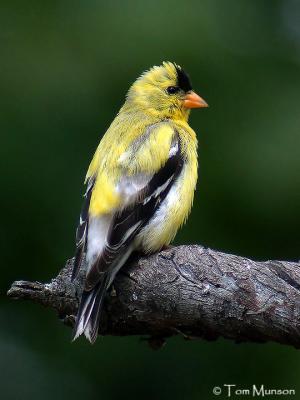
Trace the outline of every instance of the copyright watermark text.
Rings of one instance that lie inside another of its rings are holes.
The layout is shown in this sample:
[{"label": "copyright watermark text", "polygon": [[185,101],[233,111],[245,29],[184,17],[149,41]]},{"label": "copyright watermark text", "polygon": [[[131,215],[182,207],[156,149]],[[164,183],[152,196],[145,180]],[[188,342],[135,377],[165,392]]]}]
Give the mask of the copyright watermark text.
[{"label": "copyright watermark text", "polygon": [[260,397],[277,396],[296,396],[296,390],[289,388],[274,388],[268,387],[263,384],[259,385],[254,384],[248,387],[240,387],[235,384],[224,384],[220,386],[215,386],[212,390],[213,394],[217,396],[222,395],[228,398],[236,396]]}]

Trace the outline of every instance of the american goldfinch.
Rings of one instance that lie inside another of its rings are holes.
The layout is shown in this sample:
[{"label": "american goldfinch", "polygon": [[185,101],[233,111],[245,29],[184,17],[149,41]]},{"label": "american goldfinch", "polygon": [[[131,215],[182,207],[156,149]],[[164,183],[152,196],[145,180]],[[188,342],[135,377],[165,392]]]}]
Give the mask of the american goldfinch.
[{"label": "american goldfinch", "polygon": [[94,343],[97,337],[100,316],[104,298],[117,273],[134,250],[148,254],[156,252],[171,242],[180,226],[185,222],[192,205],[197,178],[197,141],[195,133],[188,124],[188,119],[191,108],[207,107],[207,103],[193,91],[188,76],[180,66],[170,62],[165,62],[160,66],[155,66],[141,75],[130,88],[124,104],[101,140],[88,169],[85,182],[87,186],[84,202],[76,235],[76,252],[72,280],[78,275],[81,264],[84,264],[85,272],[84,288],[81,298],[74,331],[74,340],[83,333],[90,342]]}]

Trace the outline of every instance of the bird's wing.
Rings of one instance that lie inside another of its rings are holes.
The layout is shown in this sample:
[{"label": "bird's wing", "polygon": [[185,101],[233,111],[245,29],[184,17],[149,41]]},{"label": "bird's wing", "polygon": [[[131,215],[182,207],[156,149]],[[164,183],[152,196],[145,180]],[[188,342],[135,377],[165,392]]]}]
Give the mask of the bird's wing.
[{"label": "bird's wing", "polygon": [[95,181],[95,179],[92,175],[87,181],[87,187],[86,191],[84,195],[84,200],[81,211],[79,223],[76,232],[76,249],[71,280],[73,281],[77,276],[81,265],[84,254],[86,252],[87,238],[88,232],[89,210],[90,201]]},{"label": "bird's wing", "polygon": [[[107,282],[107,288],[111,283],[117,271],[126,261],[133,249],[135,237],[149,221],[167,195],[183,166],[183,160],[178,133],[166,123],[161,123],[148,128],[129,148],[120,158],[119,162],[122,173],[116,189],[123,200],[122,204],[112,214],[105,239],[105,243],[94,262],[89,265],[86,275],[85,290],[92,290],[107,273],[110,277]],[[88,247],[93,238],[88,235]]]}]

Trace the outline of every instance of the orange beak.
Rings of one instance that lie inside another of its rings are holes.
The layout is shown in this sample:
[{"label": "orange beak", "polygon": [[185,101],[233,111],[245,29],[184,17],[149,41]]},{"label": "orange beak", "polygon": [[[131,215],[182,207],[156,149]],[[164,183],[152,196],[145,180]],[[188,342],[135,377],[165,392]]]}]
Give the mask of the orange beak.
[{"label": "orange beak", "polygon": [[193,108],[201,108],[208,107],[208,104],[198,95],[194,92],[192,91],[185,96],[184,101],[184,105],[185,107],[190,109]]}]

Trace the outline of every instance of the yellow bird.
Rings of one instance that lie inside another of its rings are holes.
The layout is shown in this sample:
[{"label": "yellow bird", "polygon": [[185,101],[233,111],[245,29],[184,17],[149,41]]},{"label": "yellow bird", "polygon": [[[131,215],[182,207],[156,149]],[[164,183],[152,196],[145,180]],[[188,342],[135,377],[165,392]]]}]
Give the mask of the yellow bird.
[{"label": "yellow bird", "polygon": [[160,66],[155,66],[141,75],[130,88],[124,104],[100,142],[89,167],[86,177],[87,188],[76,236],[76,253],[72,278],[75,279],[82,263],[85,269],[85,281],[74,330],[74,340],[83,333],[90,342],[94,343],[97,338],[100,314],[104,298],[117,273],[134,250],[149,253],[156,252],[171,242],[179,228],[186,220],[192,205],[197,179],[197,141],[195,133],[188,124],[188,119],[191,108],[207,107],[207,103],[193,91],[188,76],[180,66],[170,62],[165,62]]}]

